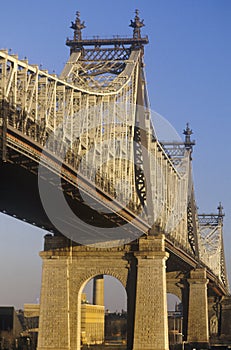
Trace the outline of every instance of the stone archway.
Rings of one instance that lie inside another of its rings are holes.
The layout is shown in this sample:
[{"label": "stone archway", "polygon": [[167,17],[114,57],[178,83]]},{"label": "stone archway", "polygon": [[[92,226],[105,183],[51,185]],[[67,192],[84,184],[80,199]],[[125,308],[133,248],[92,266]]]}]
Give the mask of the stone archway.
[{"label": "stone archway", "polygon": [[170,293],[177,296],[181,301],[182,299],[182,291],[183,287],[182,282],[183,275],[178,271],[175,271],[171,272],[167,272],[167,293]]},{"label": "stone archway", "polygon": [[45,250],[40,254],[43,260],[42,284],[40,302],[40,321],[39,325],[38,350],[80,350],[81,304],[81,293],[85,282],[97,275],[109,275],[118,279],[127,291],[128,335],[127,350],[149,349],[162,350],[168,350],[167,301],[166,294],[166,267],[165,263],[168,255],[165,251],[164,239],[163,235],[141,237],[134,246],[128,245],[112,248],[99,248],[87,246],[70,246],[70,242],[64,237],[48,235],[45,241]]},{"label": "stone archway", "polygon": [[[38,349],[41,350],[49,348],[58,349],[80,349],[81,337],[81,296],[84,286],[89,280],[98,275],[109,275],[115,277],[122,285],[126,290],[129,271],[129,264],[125,257],[125,252],[120,248],[103,249],[91,248],[84,246],[74,246],[71,250],[66,248],[45,251],[40,254],[43,260],[43,274],[41,294],[40,325],[39,332]],[[50,326],[52,323],[52,330]]]}]

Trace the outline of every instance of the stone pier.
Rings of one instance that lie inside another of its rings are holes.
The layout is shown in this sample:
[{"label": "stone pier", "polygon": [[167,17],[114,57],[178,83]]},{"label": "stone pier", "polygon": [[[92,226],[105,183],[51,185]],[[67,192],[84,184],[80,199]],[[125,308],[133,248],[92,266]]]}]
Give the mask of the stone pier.
[{"label": "stone pier", "polygon": [[206,277],[206,269],[198,269],[191,271],[190,277],[188,280],[190,286],[189,295],[188,318],[188,335],[187,340],[193,347],[205,349],[208,347],[209,341],[208,313],[208,308],[207,285],[208,281]]},{"label": "stone pier", "polygon": [[167,296],[166,291],[166,260],[168,255],[165,251],[164,235],[142,237],[133,246],[129,245],[106,249],[83,246],[68,246],[67,240],[59,236],[46,235],[45,248],[40,254],[43,260],[39,332],[38,343],[38,350],[80,350],[81,346],[81,295],[84,287],[91,278],[100,277],[95,279],[95,296],[97,304],[102,303],[103,299],[102,286],[103,288],[102,275],[109,275],[118,279],[127,291],[128,323],[128,350],[168,350]]},{"label": "stone pier", "polygon": [[164,239],[163,235],[151,236],[139,240],[139,251],[135,254],[137,258],[137,272],[136,295],[135,315],[134,334],[134,343],[133,350],[169,350],[168,339],[167,299],[166,282],[166,261],[169,255],[165,252]]}]

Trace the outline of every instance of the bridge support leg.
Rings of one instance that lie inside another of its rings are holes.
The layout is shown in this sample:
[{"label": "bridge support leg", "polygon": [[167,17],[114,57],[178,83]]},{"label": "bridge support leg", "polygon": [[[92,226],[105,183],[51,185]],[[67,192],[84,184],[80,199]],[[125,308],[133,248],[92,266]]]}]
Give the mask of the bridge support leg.
[{"label": "bridge support leg", "polygon": [[231,317],[231,296],[224,296],[221,303],[221,336],[220,334],[221,339],[227,342],[231,342],[231,321],[230,323]]},{"label": "bridge support leg", "polygon": [[59,257],[50,255],[50,257],[43,251],[41,255],[43,259],[43,266],[42,281],[40,303],[39,333],[37,350],[66,350],[70,349],[70,337],[68,336],[70,333],[68,299],[69,301],[69,289],[68,282],[69,284],[68,267],[68,257]]},{"label": "bridge support leg", "polygon": [[204,349],[208,348],[209,341],[208,318],[208,308],[207,285],[208,281],[206,277],[206,269],[197,269],[191,272],[190,278],[188,281],[190,286],[189,297],[188,322],[188,333],[187,342],[191,344],[193,348],[200,349]]},{"label": "bridge support leg", "polygon": [[167,301],[166,288],[166,262],[168,255],[165,251],[164,236],[160,235],[158,236],[149,236],[146,238],[141,238],[139,241],[139,251],[136,255],[137,259],[137,276],[136,299],[135,311],[134,334],[133,350],[169,350],[168,339]]}]

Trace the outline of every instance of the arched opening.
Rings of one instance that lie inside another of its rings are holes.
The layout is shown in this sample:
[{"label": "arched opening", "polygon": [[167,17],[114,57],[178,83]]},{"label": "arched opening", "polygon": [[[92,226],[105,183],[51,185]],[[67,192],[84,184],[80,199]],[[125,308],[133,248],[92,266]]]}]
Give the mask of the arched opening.
[{"label": "arched opening", "polygon": [[180,311],[179,310],[179,308],[182,308],[182,303],[180,298],[176,295],[172,293],[167,293],[167,298],[168,312]]},{"label": "arched opening", "polygon": [[97,275],[87,280],[83,285],[81,289],[81,328],[80,326],[81,342],[84,350],[93,347],[97,344],[103,344],[107,346],[111,345],[118,346],[118,349],[126,349],[127,337],[127,296],[125,288],[117,278],[109,275]]},{"label": "arched opening", "polygon": [[178,349],[181,345],[183,341],[183,306],[182,302],[179,298],[179,297],[174,294],[170,293],[167,293],[168,315],[168,327],[169,343],[170,349]]}]

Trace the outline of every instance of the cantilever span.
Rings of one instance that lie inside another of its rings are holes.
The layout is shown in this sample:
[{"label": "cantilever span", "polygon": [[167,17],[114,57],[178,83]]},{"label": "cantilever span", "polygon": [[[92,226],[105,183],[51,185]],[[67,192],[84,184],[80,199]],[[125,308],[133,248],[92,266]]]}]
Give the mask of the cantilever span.
[{"label": "cantilever span", "polygon": [[[132,285],[133,292],[127,289],[133,307],[129,337],[129,349],[140,350],[145,344],[155,344],[155,349],[168,349],[166,333],[166,280],[169,275],[169,288],[180,289],[189,305],[184,309],[185,317],[184,325],[185,339],[190,343],[209,344],[207,308],[207,297],[214,298],[216,303],[229,294],[225,263],[222,234],[223,216],[221,205],[217,214],[199,215],[195,201],[192,174],[192,147],[194,143],[190,137],[192,133],[188,124],[185,131],[185,141],[181,143],[161,143],[157,138],[151,116],[144,70],[144,45],[148,43],[148,38],[140,36],[143,24],[137,11],[134,19],[130,25],[133,29],[133,38],[91,39],[82,39],[82,30],[85,26],[78,14],[71,27],[74,31],[74,39],[67,39],[67,44],[70,48],[70,57],[59,77],[4,51],[0,51],[0,100],[1,108],[0,121],[1,187],[0,210],[40,226],[56,234],[46,237],[45,251],[41,254],[44,260],[44,280],[42,294],[42,316],[39,349],[70,349],[69,338],[58,342],[59,326],[65,328],[72,317],[77,329],[73,330],[72,348],[79,349],[80,339],[77,333],[78,305],[74,304],[76,314],[68,315],[67,305],[63,304],[64,315],[59,314],[57,287],[60,283],[58,271],[54,281],[49,278],[53,268],[72,278],[79,294],[84,279],[108,272],[118,275],[126,288]],[[145,311],[151,315],[161,311],[163,315],[159,340],[147,329],[154,322],[158,323],[158,319],[146,321]],[[54,312],[56,316],[62,318],[62,322],[52,326],[55,330],[51,335],[47,334],[46,322],[51,322],[54,317],[50,309],[54,298],[57,302]],[[194,296],[199,293],[202,305],[203,318],[193,315],[193,302],[188,293]],[[93,267],[86,263],[86,269],[79,270],[78,262],[88,255],[93,259]],[[197,321],[201,332],[196,340],[192,332]],[[59,200],[63,195],[71,211],[59,205]],[[154,292],[156,279],[159,283],[161,298]],[[147,296],[142,289],[142,283],[147,283]],[[22,195],[27,198],[26,204],[21,204]],[[107,270],[106,262],[110,255],[111,259]],[[144,311],[138,306],[144,300]],[[165,345],[160,348],[157,343],[161,340]],[[62,286],[63,294],[70,292]],[[53,267],[51,257],[56,259]],[[116,270],[116,261],[121,268]]]}]

